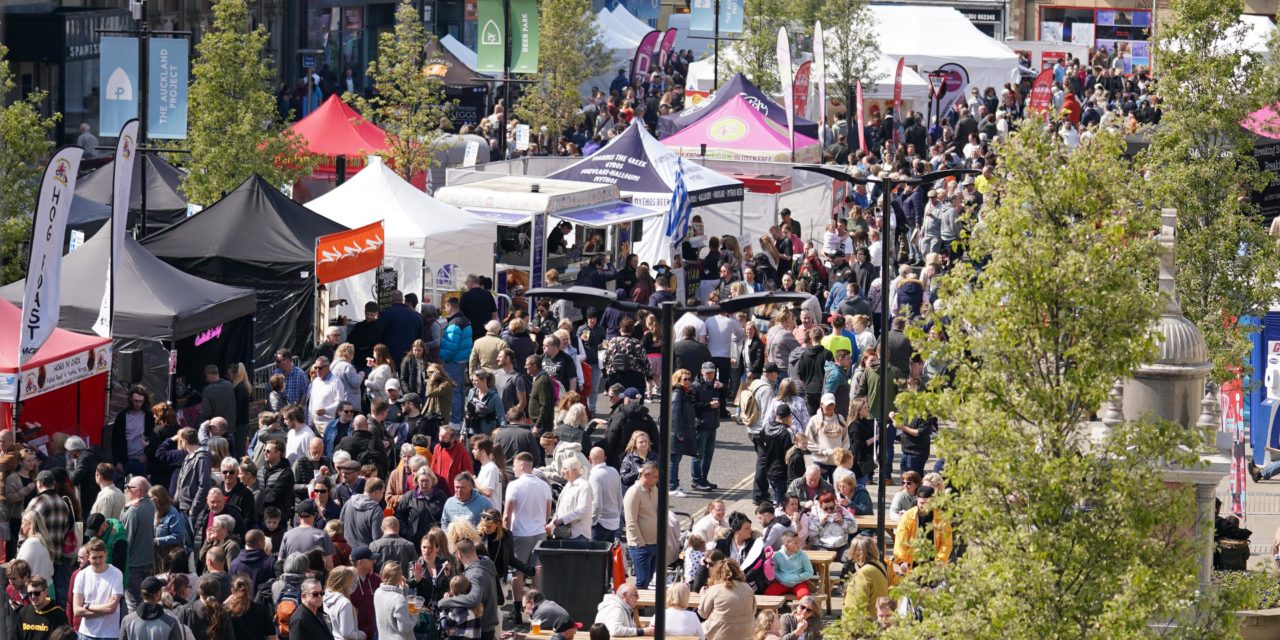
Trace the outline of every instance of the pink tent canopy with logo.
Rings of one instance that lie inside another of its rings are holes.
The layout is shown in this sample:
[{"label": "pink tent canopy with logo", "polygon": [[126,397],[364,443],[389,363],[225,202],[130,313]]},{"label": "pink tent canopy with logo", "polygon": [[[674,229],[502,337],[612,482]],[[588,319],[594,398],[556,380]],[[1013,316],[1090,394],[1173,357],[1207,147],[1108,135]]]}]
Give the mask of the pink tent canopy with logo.
[{"label": "pink tent canopy with logo", "polygon": [[[696,122],[661,140],[662,144],[684,157],[702,157],[702,144],[706,145],[706,158],[753,161],[791,162],[791,142],[786,128],[770,120],[741,95],[737,95],[712,112],[705,115]],[[797,133],[795,137],[795,162],[818,162],[822,159],[819,143],[813,138]]]}]

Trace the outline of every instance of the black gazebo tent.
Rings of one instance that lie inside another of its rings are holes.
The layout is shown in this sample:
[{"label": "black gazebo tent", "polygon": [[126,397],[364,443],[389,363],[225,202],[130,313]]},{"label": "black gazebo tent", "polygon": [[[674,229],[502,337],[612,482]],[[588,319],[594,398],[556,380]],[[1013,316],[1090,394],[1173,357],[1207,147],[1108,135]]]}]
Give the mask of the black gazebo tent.
[{"label": "black gazebo tent", "polygon": [[[161,230],[185,218],[187,209],[187,199],[181,194],[180,186],[183,175],[181,171],[154,153],[134,154],[135,167],[133,172],[129,208],[131,224],[137,220],[142,207],[143,168],[139,164],[145,158],[146,166],[145,172],[147,203],[147,219],[148,233]],[[111,206],[114,186],[114,160],[79,179],[76,186],[76,195],[109,207]]]},{"label": "black gazebo tent", "polygon": [[454,101],[449,111],[449,118],[454,130],[458,130],[464,125],[477,124],[484,115],[489,83],[488,79],[478,76],[433,37],[425,47],[425,56],[424,73],[436,77],[441,80],[444,86],[447,100]]},{"label": "black gazebo tent", "polygon": [[253,175],[229,194],[203,211],[143,240],[142,245],[165,262],[189,274],[226,285],[253,289],[257,295],[257,308],[254,329],[254,362],[258,367],[271,363],[275,349],[288,348],[301,357],[310,351],[315,313],[315,245],[318,237],[348,229],[313,212],[290,199],[259,176]]},{"label": "black gazebo tent", "polygon": [[[201,369],[208,364],[227,365],[236,362],[248,362],[252,348],[252,327],[255,299],[253,291],[216,284],[182,272],[161,261],[128,236],[117,270],[118,281],[115,291],[113,336],[117,353],[135,350],[141,353],[143,371],[140,379],[122,368],[123,358],[116,358],[116,381],[142,382],[161,397],[166,396],[169,385],[169,350],[176,351],[175,374],[195,383],[201,380]],[[100,310],[111,241],[109,232],[99,232],[76,251],[64,257],[59,327],[90,334]],[[26,281],[19,281],[0,288],[0,297],[20,305]]]}]

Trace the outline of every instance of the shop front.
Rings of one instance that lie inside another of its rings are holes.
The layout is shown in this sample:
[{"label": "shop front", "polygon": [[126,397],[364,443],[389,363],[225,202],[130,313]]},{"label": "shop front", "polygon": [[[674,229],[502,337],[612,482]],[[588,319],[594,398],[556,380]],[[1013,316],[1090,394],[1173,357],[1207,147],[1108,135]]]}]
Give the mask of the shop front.
[{"label": "shop front", "polygon": [[987,35],[999,40],[1003,40],[1007,34],[1004,6],[1000,5],[962,5],[958,4],[954,7],[978,29]]},{"label": "shop front", "polygon": [[1125,73],[1132,73],[1137,67],[1150,68],[1153,18],[1152,4],[1148,2],[1099,3],[1096,7],[1041,4],[1037,6],[1034,16],[1036,27],[1033,32],[1041,41],[1066,42],[1087,46],[1092,50],[1106,51],[1110,60],[1118,59]]},{"label": "shop front", "polygon": [[99,55],[100,31],[123,30],[133,26],[129,11],[122,9],[93,10],[70,8],[56,8],[47,12],[35,13],[7,13],[0,16],[3,39],[9,49],[8,58],[15,81],[17,94],[14,98],[21,98],[38,91],[48,92],[40,107],[42,115],[63,114],[61,121],[54,127],[54,138],[60,143],[73,143],[79,134],[80,123],[86,123],[97,136],[104,137],[98,126],[100,60]]}]

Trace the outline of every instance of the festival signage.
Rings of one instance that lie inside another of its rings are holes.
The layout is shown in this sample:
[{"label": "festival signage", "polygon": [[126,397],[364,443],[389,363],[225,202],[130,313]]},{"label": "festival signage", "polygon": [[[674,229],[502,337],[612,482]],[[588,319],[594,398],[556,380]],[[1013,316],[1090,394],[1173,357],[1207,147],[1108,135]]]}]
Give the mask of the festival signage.
[{"label": "festival signage", "polygon": [[100,71],[99,84],[101,88],[99,101],[100,123],[100,131],[115,131],[120,129],[131,119],[137,117],[139,101],[138,83],[139,77],[138,44],[135,38],[103,36],[100,45]]},{"label": "festival signage", "polygon": [[1041,71],[1033,83],[1029,98],[1028,108],[1033,113],[1042,113],[1047,115],[1052,101],[1052,88],[1054,80],[1054,75],[1052,69]]},{"label": "festival signage", "polygon": [[794,156],[794,110],[793,105],[794,99],[793,92],[785,89],[794,82],[791,54],[787,30],[785,26],[779,28],[777,33],[776,50],[779,81],[783,91],[784,109],[786,113],[787,132],[792,152]]},{"label": "festival signage", "polygon": [[670,59],[672,51],[673,51],[677,33],[675,28],[668,28],[663,34],[659,48],[658,58],[659,64],[659,68],[664,68]]},{"label": "festival signage", "polygon": [[812,60],[804,62],[797,71],[792,86],[792,92],[794,107],[794,113],[799,114],[805,114],[808,106],[809,91],[812,67]]},{"label": "festival signage", "polygon": [[[111,344],[104,344],[93,348],[29,370],[22,371],[18,379],[21,396],[24,400],[76,383],[93,376],[108,372],[111,365]],[[13,401],[17,398],[8,398],[0,396],[0,401]]]},{"label": "festival signage", "polygon": [[719,0],[719,29],[721,33],[735,34],[744,32],[744,0]]},{"label": "festival signage", "polygon": [[964,100],[969,81],[969,74],[963,66],[955,63],[947,63],[940,66],[937,71],[946,74],[939,103],[944,114],[950,109],[959,104]]},{"label": "festival signage", "polygon": [[644,36],[637,47],[632,63],[630,76],[633,85],[642,83],[650,71],[661,33],[653,29]]},{"label": "festival signage", "polygon": [[118,257],[124,255],[124,238],[126,231],[133,172],[137,150],[137,137],[139,122],[136,118],[127,122],[118,135],[116,152],[113,164],[113,186],[111,228],[111,246],[106,273],[105,287],[99,314],[92,329],[98,335],[105,338],[112,338],[113,316],[113,285]]},{"label": "festival signage", "polygon": [[536,73],[538,68],[539,46],[539,17],[537,0],[509,0],[513,18],[514,40],[512,44],[512,71],[518,73]]},{"label": "festival signage", "polygon": [[27,276],[25,283],[20,330],[19,355],[19,367],[31,360],[56,328],[60,312],[60,294],[63,239],[80,163],[84,150],[76,146],[66,146],[59,149],[47,164],[41,183],[33,225]]},{"label": "festival signage", "polygon": [[904,124],[901,117],[902,89],[902,80],[905,58],[899,58],[898,62],[896,66],[892,107],[892,113],[895,125],[893,135],[893,140],[895,145],[902,142]]},{"label": "festival signage", "polygon": [[816,76],[818,108],[818,128],[819,140],[825,149],[826,137],[826,112],[827,108],[825,51],[821,21],[815,21],[813,40],[813,71]]},{"label": "festival signage", "polygon": [[315,268],[317,283],[325,284],[378,268],[382,264],[385,248],[383,220],[351,230],[322,236],[316,240]]},{"label": "festival signage", "polygon": [[690,9],[690,30],[708,32],[714,31],[716,18],[714,4],[714,0],[691,0]]},{"label": "festival signage", "polygon": [[859,78],[856,82],[855,92],[856,112],[856,120],[858,128],[859,147],[862,152],[868,152],[866,141],[866,128],[864,114],[864,109],[863,90],[861,81]]},{"label": "festival signage", "polygon": [[149,43],[149,55],[148,72],[149,82],[147,135],[152,138],[173,139],[183,139],[187,138],[189,46],[188,40],[181,38],[150,38]]},{"label": "festival signage", "polygon": [[477,71],[483,73],[502,73],[504,69],[504,58],[506,29],[506,20],[502,0],[478,0],[477,15],[478,32],[477,49]]}]

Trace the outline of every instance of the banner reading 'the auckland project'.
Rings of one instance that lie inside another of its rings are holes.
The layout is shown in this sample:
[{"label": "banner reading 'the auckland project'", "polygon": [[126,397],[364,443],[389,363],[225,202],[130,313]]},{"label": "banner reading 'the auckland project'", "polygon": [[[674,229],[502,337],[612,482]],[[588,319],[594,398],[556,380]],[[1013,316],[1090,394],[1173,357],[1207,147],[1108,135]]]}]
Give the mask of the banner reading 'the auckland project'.
[{"label": "banner reading 'the auckland project'", "polygon": [[503,68],[506,31],[506,18],[501,0],[478,0],[477,13],[478,34],[477,47],[478,71],[482,73],[503,73]]},{"label": "banner reading 'the auckland project'", "polygon": [[183,139],[187,138],[189,47],[187,39],[153,38],[149,41],[148,76],[149,83],[147,136],[155,138],[172,139]]},{"label": "banner reading 'the auckland project'", "polygon": [[[723,34],[742,33],[744,23],[744,0],[719,0],[719,32]],[[690,11],[690,31],[711,32],[716,31],[716,19],[715,0],[691,0]]]}]

